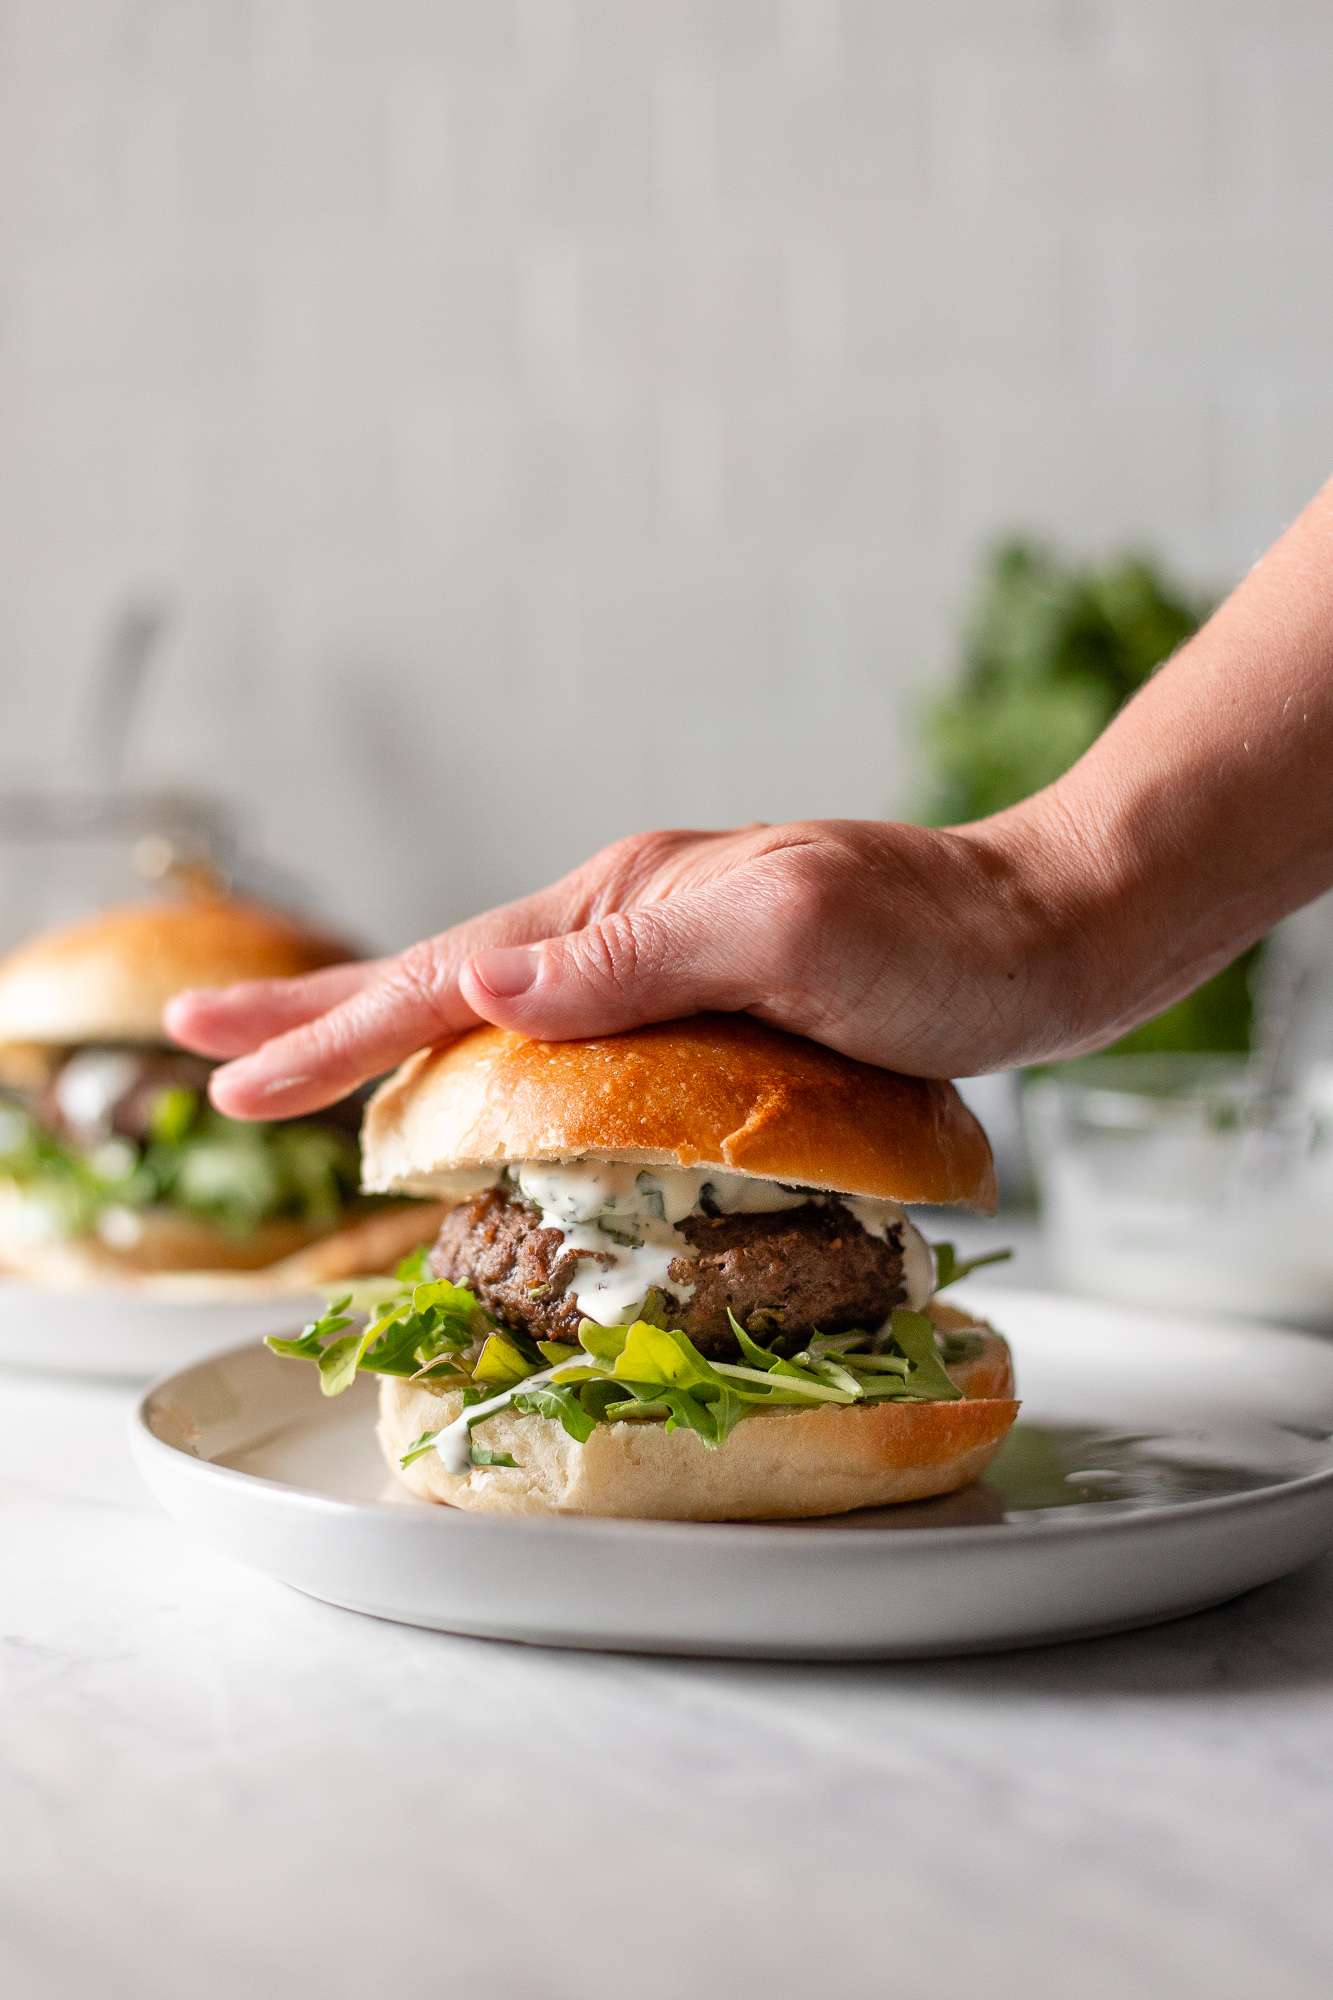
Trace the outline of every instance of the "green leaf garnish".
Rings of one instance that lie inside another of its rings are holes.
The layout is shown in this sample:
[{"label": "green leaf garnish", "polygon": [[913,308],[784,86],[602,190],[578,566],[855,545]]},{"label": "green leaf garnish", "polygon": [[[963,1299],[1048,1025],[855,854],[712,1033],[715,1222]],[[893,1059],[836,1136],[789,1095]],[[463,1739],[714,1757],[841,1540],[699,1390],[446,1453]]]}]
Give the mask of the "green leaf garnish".
[{"label": "green leaf garnish", "polygon": [[0,1178],[15,1183],[44,1208],[57,1234],[74,1237],[92,1233],[106,1209],[164,1206],[204,1218],[239,1236],[277,1217],[296,1217],[311,1224],[332,1223],[359,1190],[359,1150],[353,1135],[323,1124],[245,1124],[222,1117],[193,1090],[172,1086],[157,1093],[149,1111],[147,1135],[142,1146],[120,1136],[82,1149],[48,1132],[23,1106],[6,1104],[0,1140]]},{"label": "green leaf garnish", "polygon": [[502,1387],[514,1385],[533,1372],[532,1365],[514,1343],[503,1334],[497,1331],[489,1334],[472,1369],[472,1376],[475,1381]]},{"label": "green leaf garnish", "polygon": [[405,1468],[434,1449],[440,1430],[436,1429],[422,1433],[399,1459],[400,1466]]},{"label": "green leaf garnish", "polygon": [[199,1094],[192,1089],[178,1086],[164,1089],[154,1099],[149,1115],[149,1134],[154,1143],[165,1146],[179,1145],[193,1125],[200,1108]]},{"label": "green leaf garnish", "polygon": [[396,1267],[394,1275],[399,1286],[413,1286],[428,1279],[430,1275],[428,1259],[429,1246],[423,1245],[404,1256]]},{"label": "green leaf garnish", "polygon": [[583,1443],[591,1436],[599,1419],[581,1403],[577,1389],[567,1384],[547,1383],[528,1390],[520,1388],[515,1395],[513,1407],[522,1414],[533,1414],[555,1419],[561,1423],[566,1432],[578,1442]]},{"label": "green leaf garnish", "polygon": [[1003,1248],[968,1259],[959,1259],[952,1243],[946,1241],[933,1245],[936,1271],[935,1294],[978,1269],[1012,1259],[1012,1249]]},{"label": "green leaf garnish", "polygon": [[939,1356],[933,1323],[924,1315],[900,1307],[895,1310],[890,1321],[892,1339],[911,1364],[907,1379],[908,1391],[915,1399],[948,1401],[962,1399],[962,1393],[949,1377]]},{"label": "green leaf garnish", "polygon": [[[342,1296],[295,1338],[271,1338],[267,1344],[278,1355],[316,1361],[325,1393],[341,1394],[361,1372],[405,1377],[460,1394],[464,1414],[485,1403],[478,1428],[505,1409],[559,1423],[572,1438],[585,1444],[600,1423],[661,1423],[667,1431],[688,1429],[710,1450],[722,1444],[739,1422],[769,1408],[847,1407],[886,1400],[958,1400],[961,1393],[946,1372],[935,1327],[927,1316],[898,1307],[884,1329],[812,1336],[807,1348],[791,1356],[760,1343],[733,1315],[730,1321],[741,1359],[731,1362],[705,1356],[682,1330],[640,1320],[626,1327],[604,1327],[585,1319],[579,1326],[579,1344],[532,1340],[524,1333],[496,1325],[469,1290],[445,1280],[423,1278],[421,1261],[414,1258],[402,1273],[402,1281],[357,1331],[348,1314],[351,1296]],[[472,1417],[468,1417],[473,1466],[511,1465],[514,1460],[471,1439]],[[439,1433],[429,1430],[413,1443],[400,1461],[406,1466],[434,1447]],[[977,1337],[965,1333],[944,1337],[949,1358]]]}]

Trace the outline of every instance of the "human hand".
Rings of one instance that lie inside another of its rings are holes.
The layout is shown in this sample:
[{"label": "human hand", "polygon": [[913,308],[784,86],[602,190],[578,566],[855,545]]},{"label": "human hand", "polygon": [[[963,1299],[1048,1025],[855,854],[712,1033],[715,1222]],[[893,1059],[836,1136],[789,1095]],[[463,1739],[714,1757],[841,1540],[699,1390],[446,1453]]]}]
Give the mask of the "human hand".
[{"label": "human hand", "polygon": [[424,1046],[485,1020],[546,1039],[592,1036],[707,1009],[743,1010],[873,1063],[931,1076],[962,1075],[1096,1048],[1190,990],[1301,903],[1333,886],[1333,481],[1198,634],[1121,712],[1090,751],[1048,790],[980,824],[945,830],[863,821],[813,821],[719,832],[652,832],[615,843],[552,886],[380,961],[331,968],[304,979],[180,995],[167,1012],[167,1029],[190,1048],[231,1061],[212,1077],[218,1108],[238,1117],[291,1117],[330,1102]]},{"label": "human hand", "polygon": [[394,957],[327,969],[309,977],[179,995],[166,1014],[171,1035],[204,1055],[233,1059],[213,1075],[213,1101],[230,1116],[272,1118],[301,1114],[340,1097],[416,1050],[485,1020],[547,1040],[589,1036],[706,1010],[743,1010],[867,1061],[920,1074],[950,1076],[1013,1064],[1061,1043],[1074,1024],[1076,988],[1058,895],[1061,873],[1036,819],[1016,813],[974,828],[946,831],[880,822],[816,821],[715,832],[658,831],[618,841],[547,889],[454,927]]}]

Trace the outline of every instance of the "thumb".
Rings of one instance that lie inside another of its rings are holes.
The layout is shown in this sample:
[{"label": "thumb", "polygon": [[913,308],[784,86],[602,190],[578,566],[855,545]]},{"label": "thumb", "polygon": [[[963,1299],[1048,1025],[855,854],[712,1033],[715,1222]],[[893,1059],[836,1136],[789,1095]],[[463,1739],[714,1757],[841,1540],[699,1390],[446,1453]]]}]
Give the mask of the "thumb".
[{"label": "thumb", "polygon": [[476,954],[461,971],[460,989],[476,1015],[540,1039],[557,1040],[611,1033],[646,1023],[685,1016],[705,1009],[736,1010],[747,1006],[765,987],[739,946],[738,925],[722,897],[698,895],[611,913],[578,931],[533,944],[489,949]]}]

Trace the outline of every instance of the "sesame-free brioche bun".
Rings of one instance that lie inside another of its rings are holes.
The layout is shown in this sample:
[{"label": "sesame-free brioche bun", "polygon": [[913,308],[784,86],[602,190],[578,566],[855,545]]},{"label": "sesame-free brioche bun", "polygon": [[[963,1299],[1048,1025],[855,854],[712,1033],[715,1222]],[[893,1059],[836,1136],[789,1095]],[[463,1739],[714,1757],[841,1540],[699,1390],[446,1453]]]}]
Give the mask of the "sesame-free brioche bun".
[{"label": "sesame-free brioche bun", "polygon": [[116,907],[84,921],[39,935],[0,960],[0,1044],[65,1045],[94,1042],[162,1042],[162,1011],[173,996],[186,987],[220,985],[239,980],[288,977],[305,974],[354,954],[345,944],[277,911],[239,900],[208,897]]},{"label": "sesame-free brioche bun", "polygon": [[451,1174],[510,1162],[605,1158],[662,1166],[705,1167],[813,1188],[913,1203],[962,1203],[989,1213],[997,1199],[992,1157],[984,1132],[951,1084],[884,1071],[743,1015],[705,1014],[582,1041],[541,1042],[488,1025],[412,1057],[377,1090],[368,1107],[362,1133],[364,1186],[375,1191],[447,1193]]},{"label": "sesame-free brioche bun", "polygon": [[108,1286],[214,1296],[295,1295],[350,1278],[390,1273],[406,1254],[434,1239],[446,1210],[436,1203],[398,1204],[351,1213],[336,1229],[295,1219],[270,1219],[239,1235],[180,1211],[160,1206],[134,1212],[123,1232],[59,1238],[43,1231],[41,1210],[21,1189],[0,1186],[0,1270],[54,1288],[74,1290]]},{"label": "sesame-free brioche bun", "polygon": [[[810,1518],[930,1498],[957,1490],[980,1476],[1007,1434],[1018,1412],[1009,1350],[1001,1336],[986,1327],[975,1355],[948,1368],[966,1400],[950,1402],[891,1402],[766,1411],[744,1417],[720,1448],[710,1449],[685,1427],[669,1433],[662,1424],[630,1421],[598,1425],[583,1445],[571,1439],[557,1420],[505,1410],[487,1420],[478,1441],[516,1458],[516,1467],[473,1468],[456,1475],[433,1450],[401,1469],[399,1459],[425,1431],[439,1429],[461,1412],[461,1396],[389,1376],[381,1381],[378,1435],[388,1465],[419,1498],[474,1511],[507,1514],[560,1513],[692,1521]],[[930,1311],[940,1329],[979,1324],[955,1309],[934,1304]]]}]

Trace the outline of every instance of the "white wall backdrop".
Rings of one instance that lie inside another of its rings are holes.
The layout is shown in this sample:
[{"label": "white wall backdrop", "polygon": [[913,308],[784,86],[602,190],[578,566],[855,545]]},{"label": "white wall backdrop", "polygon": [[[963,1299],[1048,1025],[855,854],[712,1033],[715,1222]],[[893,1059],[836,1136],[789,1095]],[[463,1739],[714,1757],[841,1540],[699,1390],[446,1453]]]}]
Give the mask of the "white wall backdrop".
[{"label": "white wall backdrop", "polygon": [[131,591],[161,591],[175,618],[132,750],[133,772],[231,790],[256,847],[292,862],[330,906],[387,942],[525,886],[635,824],[890,810],[910,800],[913,692],[947,667],[965,579],[987,536],[1025,526],[1088,549],[1148,543],[1202,584],[1234,577],[1333,463],[1333,12],[1325,0],[319,0],[0,0],[0,765],[72,781],[77,723],[109,621]]}]

